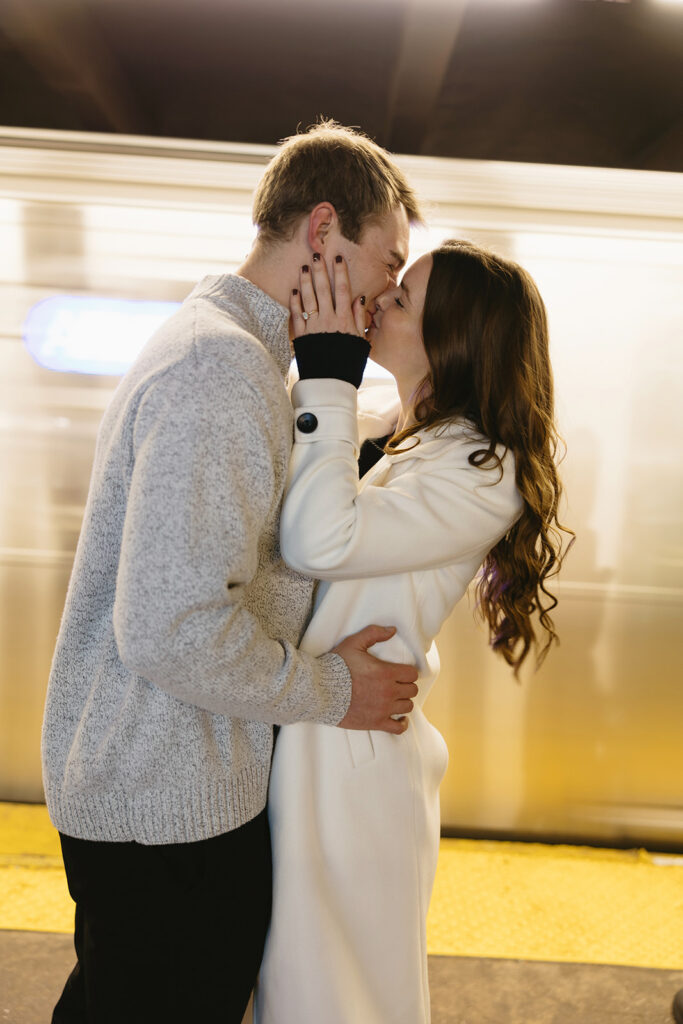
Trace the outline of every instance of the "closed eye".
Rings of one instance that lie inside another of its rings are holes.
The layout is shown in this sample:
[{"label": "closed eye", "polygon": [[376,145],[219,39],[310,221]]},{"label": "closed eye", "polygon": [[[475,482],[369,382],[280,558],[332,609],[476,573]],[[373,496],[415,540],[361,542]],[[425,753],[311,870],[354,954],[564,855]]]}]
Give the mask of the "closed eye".
[{"label": "closed eye", "polygon": [[396,304],[401,308],[405,308],[403,304],[400,299],[401,298],[396,297],[395,300]]}]

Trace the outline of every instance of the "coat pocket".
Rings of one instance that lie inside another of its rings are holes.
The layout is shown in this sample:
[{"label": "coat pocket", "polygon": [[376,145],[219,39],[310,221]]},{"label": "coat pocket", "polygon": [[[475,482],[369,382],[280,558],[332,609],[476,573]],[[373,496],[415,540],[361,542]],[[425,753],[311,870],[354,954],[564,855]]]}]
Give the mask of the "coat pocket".
[{"label": "coat pocket", "polygon": [[345,730],[352,764],[356,768],[375,760],[375,752],[371,731]]}]

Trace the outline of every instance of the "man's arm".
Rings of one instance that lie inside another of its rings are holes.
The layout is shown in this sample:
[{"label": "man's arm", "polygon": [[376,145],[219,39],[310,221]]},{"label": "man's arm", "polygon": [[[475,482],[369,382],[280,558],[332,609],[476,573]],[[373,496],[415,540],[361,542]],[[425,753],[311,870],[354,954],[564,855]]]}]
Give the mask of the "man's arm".
[{"label": "man's arm", "polygon": [[[335,725],[347,715],[353,686],[343,650],[315,658],[266,633],[257,615],[247,608],[243,597],[258,567],[258,540],[280,491],[272,455],[274,420],[245,380],[227,367],[195,365],[192,379],[170,373],[149,388],[139,408],[134,427],[134,467],[128,483],[129,493],[121,546],[114,612],[114,628],[120,656],[127,667],[180,699],[215,712],[243,718],[282,723],[309,720]],[[362,727],[396,729],[390,714],[397,713],[396,698],[403,691],[386,666],[362,651],[352,654],[356,708],[361,710]]]},{"label": "man's arm", "polygon": [[280,439],[272,436],[277,419],[243,377],[227,366],[198,360],[192,365],[175,367],[149,386],[137,412],[133,433],[134,467],[128,481],[127,509],[121,544],[114,611],[114,627],[121,660],[132,670],[181,699],[211,711],[251,719],[286,723],[305,719],[336,724],[348,708],[351,686],[345,663],[335,654],[316,659],[297,651],[293,644],[267,636],[259,619],[245,604],[246,592],[258,569],[258,543],[278,497],[279,482],[273,452]]}]

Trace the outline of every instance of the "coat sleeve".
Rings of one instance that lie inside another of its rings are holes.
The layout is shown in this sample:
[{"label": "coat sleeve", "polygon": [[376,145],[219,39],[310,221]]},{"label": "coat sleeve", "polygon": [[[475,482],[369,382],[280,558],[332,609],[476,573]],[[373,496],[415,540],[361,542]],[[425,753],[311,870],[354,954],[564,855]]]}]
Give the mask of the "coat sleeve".
[{"label": "coat sleeve", "polygon": [[344,662],[334,654],[315,659],[283,639],[268,635],[244,598],[258,566],[260,538],[279,498],[279,482],[273,463],[273,425],[257,394],[237,373],[214,367],[192,382],[166,378],[150,386],[138,408],[132,434],[134,466],[127,483],[128,491],[114,602],[114,631],[120,658],[129,669],[182,700],[205,709],[235,717],[282,723],[306,719],[335,725],[346,712],[350,698],[350,678]]},{"label": "coat sleeve", "polygon": [[293,568],[327,580],[369,577],[440,567],[480,553],[482,559],[521,514],[521,500],[516,490],[512,462],[506,458],[503,478],[495,471],[485,471],[469,465],[466,457],[478,445],[457,440],[444,444],[437,458],[413,457],[408,468],[382,486],[367,485],[360,490],[357,465],[356,391],[350,384],[330,379],[303,381],[296,384],[292,396],[295,409],[295,439],[281,524],[281,545],[284,558]]}]

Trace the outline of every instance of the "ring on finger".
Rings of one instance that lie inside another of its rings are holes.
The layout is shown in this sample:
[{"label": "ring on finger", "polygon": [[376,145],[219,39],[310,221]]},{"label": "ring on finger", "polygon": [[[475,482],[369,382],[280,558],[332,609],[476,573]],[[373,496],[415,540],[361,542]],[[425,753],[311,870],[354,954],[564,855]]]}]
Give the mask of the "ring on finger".
[{"label": "ring on finger", "polygon": [[303,320],[306,321],[313,315],[318,315],[319,311],[317,310],[313,310],[311,311],[304,311],[301,315]]}]

